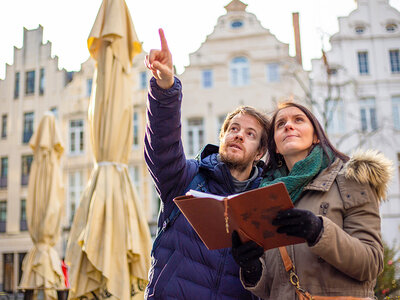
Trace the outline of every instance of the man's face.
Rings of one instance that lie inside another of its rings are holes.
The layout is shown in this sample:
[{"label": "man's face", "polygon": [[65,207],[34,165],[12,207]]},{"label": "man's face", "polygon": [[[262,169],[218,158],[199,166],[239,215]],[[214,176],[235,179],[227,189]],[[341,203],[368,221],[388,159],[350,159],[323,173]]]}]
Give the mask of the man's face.
[{"label": "man's face", "polygon": [[226,163],[230,169],[232,168],[240,171],[251,170],[254,161],[258,160],[262,157],[262,153],[259,149],[261,137],[263,129],[261,125],[256,118],[250,115],[240,113],[233,117],[224,135],[221,140],[219,153],[222,161]]}]

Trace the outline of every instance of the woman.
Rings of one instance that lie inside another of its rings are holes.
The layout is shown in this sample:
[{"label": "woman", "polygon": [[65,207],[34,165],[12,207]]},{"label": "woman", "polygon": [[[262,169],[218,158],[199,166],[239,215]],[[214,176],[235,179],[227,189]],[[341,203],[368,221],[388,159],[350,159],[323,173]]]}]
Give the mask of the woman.
[{"label": "woman", "polygon": [[[376,277],[383,270],[383,250],[380,229],[379,200],[384,199],[391,171],[391,163],[382,155],[373,151],[355,154],[351,159],[333,147],[316,118],[308,109],[298,104],[288,102],[281,105],[274,114],[269,132],[268,157],[264,170],[265,176],[260,186],[265,186],[280,182],[285,183],[295,208],[280,212],[273,221],[280,233],[304,238],[308,242],[265,251],[253,242],[242,243],[235,231],[232,237],[232,254],[241,268],[241,279],[244,287],[263,299],[298,299],[311,299],[310,294],[316,299],[373,299]],[[326,296],[321,298],[314,296]]]}]

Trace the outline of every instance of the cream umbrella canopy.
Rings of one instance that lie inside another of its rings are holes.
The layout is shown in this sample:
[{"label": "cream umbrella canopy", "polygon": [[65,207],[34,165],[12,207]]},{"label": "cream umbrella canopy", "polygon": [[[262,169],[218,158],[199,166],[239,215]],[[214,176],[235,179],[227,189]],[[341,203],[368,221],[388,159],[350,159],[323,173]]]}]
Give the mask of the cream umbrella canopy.
[{"label": "cream umbrella canopy", "polygon": [[34,152],[34,156],[31,169],[28,186],[28,193],[26,205],[26,213],[28,229],[33,242],[33,247],[25,257],[22,266],[23,271],[20,284],[20,288],[30,290],[43,289],[47,299],[57,299],[57,294],[55,289],[65,289],[64,280],[61,265],[61,261],[56,251],[53,247],[56,243],[59,237],[60,231],[60,222],[63,212],[64,201],[60,165],[60,158],[64,150],[61,140],[61,135],[55,121],[54,115],[50,112],[46,112],[29,143]]},{"label": "cream umbrella canopy", "polygon": [[133,130],[132,126],[133,108],[131,93],[132,85],[130,71],[133,57],[141,51],[126,3],[122,0],[103,0],[102,4],[88,39],[88,47],[91,55],[97,63],[94,81],[96,85],[92,94],[88,113],[92,146],[96,163],[74,219],[67,246],[66,261],[70,268],[70,285],[69,300],[94,293],[99,298],[129,299],[138,292],[136,296],[143,298],[143,291],[147,281],[147,275],[150,264],[151,238],[143,208],[129,177],[127,165],[133,139]]}]

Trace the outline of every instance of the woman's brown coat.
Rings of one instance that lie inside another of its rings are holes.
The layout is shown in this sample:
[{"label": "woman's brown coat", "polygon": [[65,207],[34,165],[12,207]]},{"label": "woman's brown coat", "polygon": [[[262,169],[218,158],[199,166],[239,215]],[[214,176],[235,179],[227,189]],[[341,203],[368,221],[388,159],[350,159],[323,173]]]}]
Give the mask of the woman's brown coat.
[{"label": "woman's brown coat", "polygon": [[[310,247],[305,243],[286,247],[293,262],[300,281],[300,286],[313,295],[328,296],[338,296],[373,297],[373,291],[377,276],[383,270],[383,248],[381,238],[381,223],[379,211],[379,201],[385,198],[385,194],[391,173],[391,163],[382,155],[373,151],[359,152],[353,156],[351,160],[344,165],[342,161],[338,159],[307,185],[301,197],[296,203],[297,208],[310,210],[323,219],[323,231],[318,242]],[[278,249],[272,249],[265,252],[262,258],[263,271],[260,281],[254,286],[249,286],[241,279],[245,287],[259,297],[266,299],[296,299],[294,286],[290,284],[288,275],[284,268]]]}]

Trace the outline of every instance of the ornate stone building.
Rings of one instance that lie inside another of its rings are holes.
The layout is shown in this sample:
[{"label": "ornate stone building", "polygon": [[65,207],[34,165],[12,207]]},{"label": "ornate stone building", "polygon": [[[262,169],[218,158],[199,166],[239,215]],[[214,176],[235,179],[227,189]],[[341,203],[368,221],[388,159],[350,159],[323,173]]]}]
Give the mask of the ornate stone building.
[{"label": "ornate stone building", "polygon": [[319,113],[320,120],[325,124],[329,134],[340,150],[350,154],[355,149],[360,147],[365,149],[372,148],[380,150],[395,163],[395,175],[390,186],[387,200],[381,207],[383,238],[390,244],[395,240],[400,241],[400,183],[399,179],[400,161],[400,12],[389,5],[388,0],[357,0],[357,8],[347,16],[339,18],[339,31],[330,38],[331,50],[327,52],[323,58],[312,61],[312,96],[314,103],[314,111]]}]

